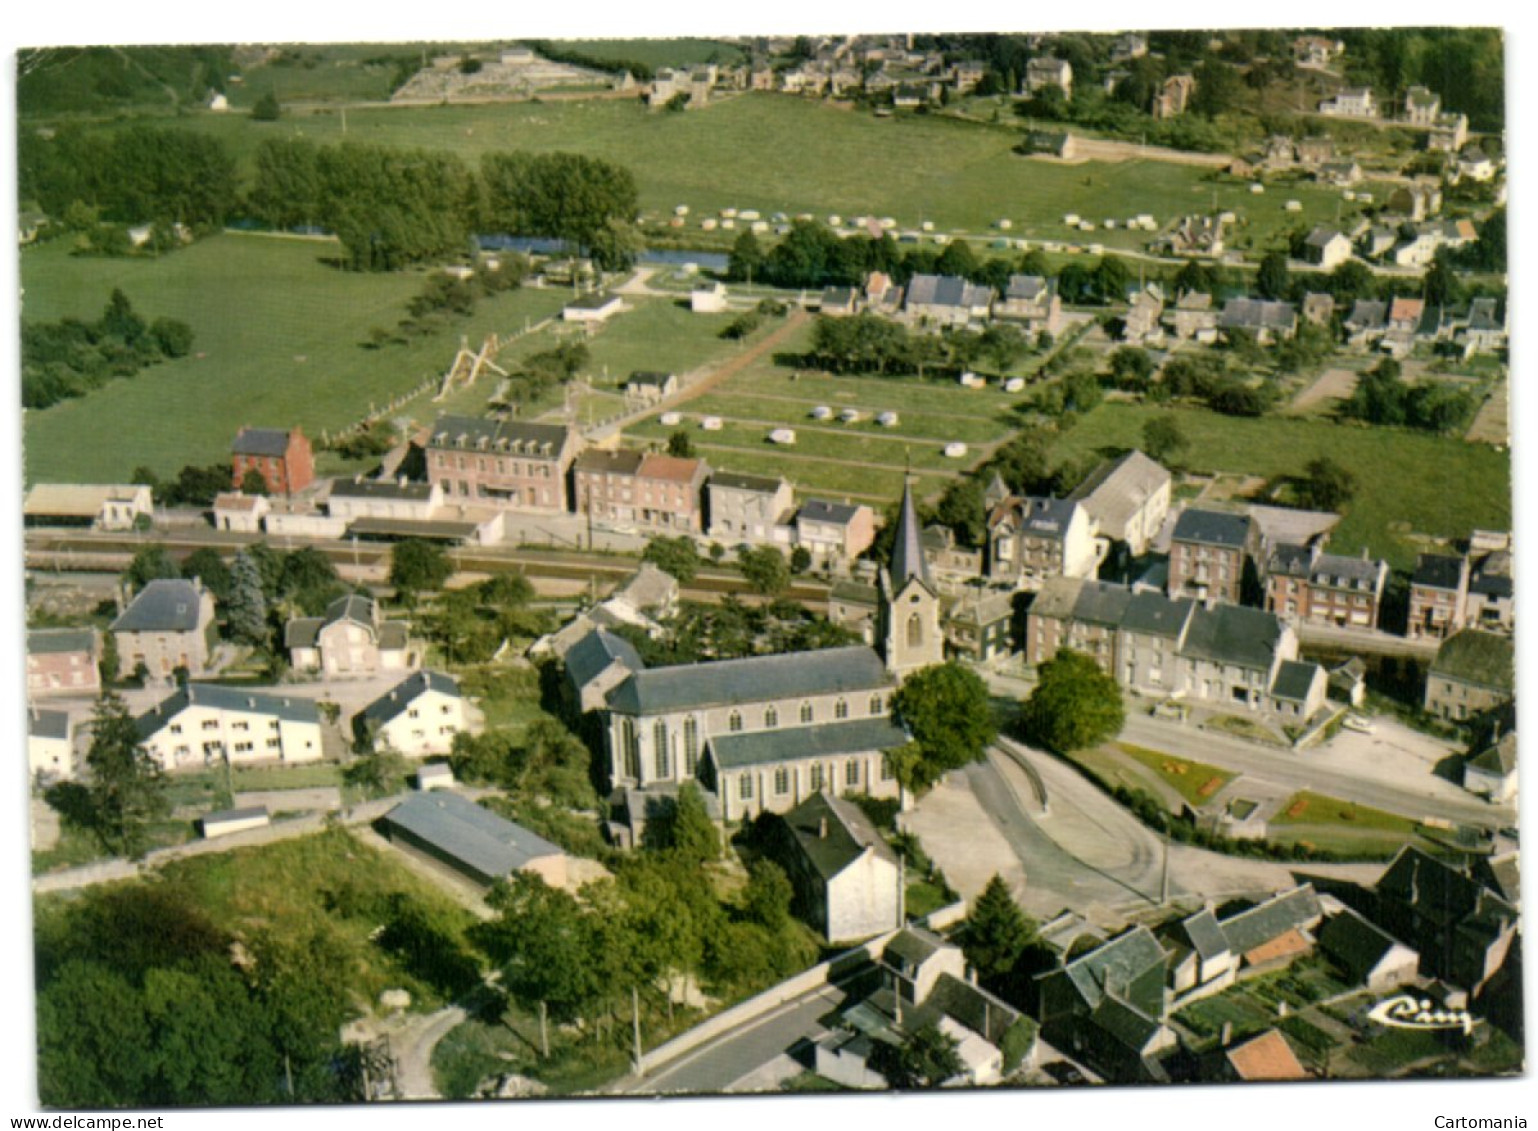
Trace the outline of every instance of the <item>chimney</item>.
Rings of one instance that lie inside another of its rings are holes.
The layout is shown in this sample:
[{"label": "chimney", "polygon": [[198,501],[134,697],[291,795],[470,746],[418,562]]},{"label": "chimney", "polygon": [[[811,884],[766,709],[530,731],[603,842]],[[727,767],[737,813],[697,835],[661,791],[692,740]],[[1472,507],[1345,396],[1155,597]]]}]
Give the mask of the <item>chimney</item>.
[{"label": "chimney", "polygon": [[408,483],[408,477],[403,474],[398,476],[397,483],[398,487],[403,489],[407,487]]}]

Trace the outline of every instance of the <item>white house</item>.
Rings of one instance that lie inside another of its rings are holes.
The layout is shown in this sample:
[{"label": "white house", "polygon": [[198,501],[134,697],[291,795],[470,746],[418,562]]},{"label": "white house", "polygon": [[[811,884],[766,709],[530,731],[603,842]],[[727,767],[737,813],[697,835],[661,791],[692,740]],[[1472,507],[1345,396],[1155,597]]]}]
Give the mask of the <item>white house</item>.
[{"label": "white house", "polygon": [[895,853],[854,803],[819,791],[784,814],[778,856],[786,870],[795,893],[793,907],[798,915],[835,944],[863,939],[897,928],[902,924],[901,869]]},{"label": "white house", "polygon": [[22,508],[27,525],[91,526],[102,530],[128,530],[133,528],[140,517],[153,518],[153,504],[151,488],[137,484],[43,484],[35,485],[27,494]]},{"label": "white house", "polygon": [[354,594],[333,601],[321,617],[296,618],[287,622],[285,629],[285,644],[290,652],[292,666],[299,670],[322,670],[328,675],[373,675],[381,672],[408,671],[416,667],[419,655],[410,646],[408,625],[399,621],[381,620],[376,602],[369,598]]},{"label": "white house", "polygon": [[580,296],[564,307],[562,311],[562,321],[588,323],[603,323],[624,309],[620,296],[595,292]]},{"label": "white house", "polygon": [[354,730],[359,742],[375,750],[392,749],[406,755],[418,757],[449,752],[456,734],[467,731],[466,709],[457,682],[450,676],[429,669],[412,674],[369,704],[354,717]]},{"label": "white house", "polygon": [[1464,769],[1464,787],[1470,792],[1483,797],[1493,803],[1506,803],[1516,799],[1518,786],[1518,751],[1516,730],[1509,730],[1466,762]]},{"label": "white house", "polygon": [[250,533],[258,533],[262,528],[262,520],[271,508],[269,500],[261,495],[246,495],[240,492],[225,492],[216,496],[213,506],[214,525],[217,530]]},{"label": "white house", "polygon": [[692,313],[721,313],[727,310],[727,287],[719,282],[697,284],[691,292],[690,305]]},{"label": "white house", "polygon": [[308,699],[245,688],[189,683],[136,719],[139,741],[165,770],[200,769],[228,760],[233,765],[280,762],[285,764],[318,761],[324,754],[317,704]]}]

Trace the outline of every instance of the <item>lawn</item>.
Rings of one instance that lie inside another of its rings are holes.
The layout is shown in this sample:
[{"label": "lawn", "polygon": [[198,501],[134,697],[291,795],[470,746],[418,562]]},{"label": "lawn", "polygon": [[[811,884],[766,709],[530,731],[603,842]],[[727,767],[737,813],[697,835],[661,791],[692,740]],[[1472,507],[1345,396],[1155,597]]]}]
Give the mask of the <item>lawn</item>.
[{"label": "lawn", "polygon": [[[472,317],[406,344],[372,351],[360,345],[374,326],[392,327],[405,315],[404,303],[422,287],[421,274],[382,275],[345,273],[323,262],[337,253],[334,242],[232,235],[215,236],[160,259],[71,257],[65,240],[23,250],[21,268],[27,319],[52,320],[67,316],[96,320],[113,288],[121,288],[145,318],[170,317],[188,321],[196,335],[193,356],[151,367],[132,379],[119,379],[84,397],[23,415],[27,481],[123,482],[142,464],[169,478],[183,465],[225,462],[232,437],[241,425],[302,426],[310,436],[354,422],[371,408],[444,372],[465,334],[474,342],[491,331],[507,334],[558,309],[566,297],[560,292],[526,289],[483,300]],[[423,421],[437,414],[427,396],[403,410]]]},{"label": "lawn", "polygon": [[1388,856],[1410,841],[1425,847],[1420,824],[1411,818],[1302,790],[1288,799],[1269,823],[1270,839],[1279,844],[1306,842],[1318,849],[1365,857]]},{"label": "lawn", "polygon": [[1194,807],[1199,807],[1231,781],[1236,775],[1213,766],[1175,757],[1125,743],[1116,743],[1114,747],[1123,754],[1157,774],[1163,782],[1179,793],[1186,802]]},{"label": "lawn", "polygon": [[1139,446],[1144,423],[1158,415],[1172,415],[1190,442],[1182,457],[1191,471],[1247,473],[1268,478],[1301,474],[1307,462],[1325,455],[1347,468],[1357,481],[1355,498],[1331,539],[1331,550],[1350,555],[1367,548],[1399,569],[1413,568],[1417,552],[1427,547],[1413,535],[1450,539],[1467,537],[1472,529],[1509,529],[1511,522],[1511,484],[1509,456],[1486,446],[1455,439],[1384,428],[1275,417],[1245,420],[1195,408],[1162,409],[1150,406],[1108,402],[1081,418],[1075,428],[1060,437],[1053,454],[1056,459],[1107,449]]},{"label": "lawn", "polygon": [[[1008,115],[997,125],[965,122],[936,115],[898,115],[887,118],[795,96],[749,93],[681,114],[650,111],[637,99],[569,101],[468,106],[350,108],[345,118],[348,141],[455,151],[469,163],[497,150],[570,151],[600,156],[631,168],[636,176],[644,215],[658,223],[686,203],[696,219],[728,207],[790,214],[891,216],[905,229],[930,220],[940,229],[984,233],[1000,218],[1013,220],[1012,236],[1067,240],[1062,214],[1073,211],[1098,220],[1150,213],[1163,225],[1188,212],[1230,208],[1242,216],[1237,243],[1260,246],[1280,231],[1334,217],[1339,191],[1305,183],[1253,197],[1245,184],[1198,167],[1150,160],[1068,163],[1022,158],[1011,151],[1019,136],[1019,122]],[[166,121],[223,137],[248,170],[257,144],[266,137],[300,136],[324,143],[342,140],[341,115],[327,110],[259,124],[240,116],[202,115]],[[1117,246],[1151,239],[1117,230],[1072,237]],[[1304,205],[1301,214],[1283,211],[1289,198]]]}]

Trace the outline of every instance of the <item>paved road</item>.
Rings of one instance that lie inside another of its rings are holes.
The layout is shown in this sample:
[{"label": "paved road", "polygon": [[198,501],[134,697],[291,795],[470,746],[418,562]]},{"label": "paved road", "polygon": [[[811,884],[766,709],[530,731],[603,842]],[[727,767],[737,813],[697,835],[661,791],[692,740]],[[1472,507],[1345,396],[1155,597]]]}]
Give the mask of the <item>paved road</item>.
[{"label": "paved road", "polygon": [[818,1020],[837,1008],[846,996],[836,985],[824,985],[764,1016],[745,1028],[738,1029],[691,1052],[645,1077],[625,1079],[615,1090],[627,1094],[663,1094],[720,1092],[772,1061],[803,1038],[815,1040],[827,1031]]}]

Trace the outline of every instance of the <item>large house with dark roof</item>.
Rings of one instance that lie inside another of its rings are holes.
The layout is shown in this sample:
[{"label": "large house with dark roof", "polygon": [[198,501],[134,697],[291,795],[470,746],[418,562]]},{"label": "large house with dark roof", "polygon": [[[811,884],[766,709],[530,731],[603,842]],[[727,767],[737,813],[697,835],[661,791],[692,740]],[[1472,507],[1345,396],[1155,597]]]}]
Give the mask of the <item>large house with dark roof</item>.
[{"label": "large house with dark roof", "polygon": [[249,688],[188,683],[135,720],[140,743],[165,770],[201,769],[222,764],[300,763],[319,760],[323,755],[320,716],[314,700]]},{"label": "large house with dark roof", "polygon": [[1420,954],[1420,974],[1444,980],[1476,995],[1504,964],[1519,929],[1518,909],[1472,875],[1413,846],[1405,846],[1376,883],[1376,924]]},{"label": "large house with dark roof", "polygon": [[914,323],[925,327],[965,326],[970,323],[986,321],[990,317],[995,292],[989,287],[972,283],[960,276],[921,275],[913,276],[907,287],[904,306],[905,316]]},{"label": "large house with dark roof", "polygon": [[845,503],[812,498],[802,503],[795,516],[796,544],[810,552],[814,563],[820,564],[848,562],[859,556],[873,543],[875,535],[874,513],[868,505]]},{"label": "large house with dark roof", "polygon": [[1061,301],[1055,281],[1039,276],[1011,275],[1004,292],[993,308],[993,317],[1020,323],[1023,331],[1032,336],[1045,332],[1055,336],[1060,333],[1063,325]]},{"label": "large house with dark roof", "polygon": [[784,479],[720,471],[713,471],[706,485],[708,508],[708,536],[724,545],[735,545],[740,543],[788,545],[793,537],[792,518],[794,495],[790,483]]},{"label": "large house with dark roof", "polygon": [[286,495],[301,491],[314,481],[314,461],[310,442],[298,427],[289,430],[243,427],[232,444],[232,481],[237,488],[242,486],[247,475],[254,470],[263,479],[269,492],[276,495]]},{"label": "large house with dark roof", "polygon": [[94,697],[100,692],[101,686],[98,664],[99,644],[94,628],[78,629],[32,629],[27,632],[27,694],[29,699],[60,695],[82,695]]},{"label": "large house with dark roof", "polygon": [[1298,661],[1298,640],[1292,629],[1270,612],[1234,605],[1204,606],[1188,599],[1173,600],[1155,592],[1140,592],[1098,581],[1063,578],[1047,581],[1026,614],[1026,663],[1038,666],[1066,647],[1090,656],[1125,689],[1151,697],[1175,697],[1219,706],[1269,712],[1298,720],[1310,718],[1324,706],[1327,696],[1327,675],[1319,665]]},{"label": "large house with dark roof", "polygon": [[415,793],[380,819],[380,827],[391,841],[414,850],[485,888],[519,871],[538,875],[551,886],[564,887],[567,882],[567,857],[559,847],[523,827],[500,816],[449,790]]},{"label": "large house with dark roof", "polygon": [[170,678],[179,667],[194,675],[204,674],[217,639],[214,599],[197,577],[191,580],[161,579],[149,581],[108,628],[115,637],[119,661],[117,674],[120,679],[130,675],[142,664],[152,678]]},{"label": "large house with dark roof", "polygon": [[1179,515],[1172,535],[1169,562],[1168,592],[1171,597],[1239,604],[1244,593],[1247,571],[1253,570],[1253,557],[1258,539],[1254,525],[1248,516],[1188,507]]},{"label": "large house with dark roof", "polygon": [[423,670],[410,675],[363,708],[353,719],[354,732],[360,744],[374,750],[389,749],[410,756],[450,753],[456,734],[468,732],[465,703],[455,678],[437,671]]},{"label": "large house with dark roof", "polygon": [[377,602],[358,593],[333,600],[321,617],[300,617],[288,621],[285,627],[285,647],[290,651],[290,662],[296,670],[318,670],[329,676],[359,676],[414,669],[419,664],[419,652],[411,646],[408,627],[404,622],[381,619]]},{"label": "large house with dark roof", "polygon": [[825,790],[818,790],[784,813],[776,824],[772,851],[793,885],[793,911],[832,944],[851,942],[899,928],[903,923],[902,871],[896,855],[858,806]]},{"label": "large house with dark roof", "polygon": [[1409,607],[1407,634],[1410,639],[1445,639],[1463,628],[1465,622],[1469,571],[1466,557],[1436,554],[1420,554],[1410,580]]},{"label": "large house with dark roof", "polygon": [[444,415],[430,427],[426,447],[427,473],[440,486],[445,501],[540,513],[558,513],[573,510],[568,495],[568,477],[573,460],[583,444],[575,428],[565,424],[544,424]]},{"label": "large house with dark roof", "polygon": [[1294,623],[1306,623],[1371,629],[1376,627],[1380,605],[1389,573],[1387,561],[1326,553],[1318,543],[1308,546],[1279,544],[1270,554],[1266,570],[1266,609]]}]

